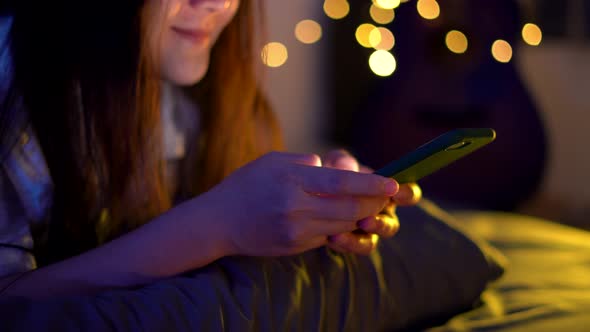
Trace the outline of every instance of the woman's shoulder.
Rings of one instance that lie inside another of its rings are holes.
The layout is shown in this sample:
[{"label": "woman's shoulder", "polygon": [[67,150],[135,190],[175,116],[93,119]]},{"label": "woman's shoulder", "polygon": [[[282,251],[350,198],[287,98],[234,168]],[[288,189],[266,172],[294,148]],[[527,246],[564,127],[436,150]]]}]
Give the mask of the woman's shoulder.
[{"label": "woman's shoulder", "polygon": [[29,220],[34,223],[42,223],[45,221],[52,203],[53,184],[45,159],[38,141],[30,125],[22,131],[18,133],[18,138],[16,144],[10,148],[2,161],[2,172],[6,179],[5,185],[10,184],[14,189],[24,209],[26,215]]},{"label": "woman's shoulder", "polygon": [[9,39],[10,31],[12,27],[13,18],[10,16],[4,16],[0,15],[0,82],[0,91],[4,94],[8,87],[7,85],[11,80],[12,63],[11,58],[10,44]]},{"label": "woman's shoulder", "polygon": [[29,127],[19,133],[17,142],[11,147],[3,158],[0,167],[0,276],[32,269],[36,266],[35,260],[32,254],[33,246],[33,229],[37,235],[36,240],[43,240],[46,233],[49,213],[53,197],[53,185],[42,153],[38,142],[31,128]]},{"label": "woman's shoulder", "polygon": [[36,267],[36,263],[32,251],[33,249],[32,226],[19,196],[17,189],[11,182],[10,178],[3,169],[0,169],[0,271],[0,278],[4,276],[25,271],[30,270]]},{"label": "woman's shoulder", "polygon": [[10,46],[10,32],[13,22],[13,17],[0,14],[0,112],[4,115],[2,119],[10,122],[1,124],[0,137],[0,276],[21,271],[29,270],[35,267],[35,260],[31,253],[33,245],[32,229],[39,231],[45,229],[53,192],[51,179],[39,144],[32,128],[27,124],[26,115],[21,99],[11,89],[13,74],[12,56]]},{"label": "woman's shoulder", "polygon": [[13,65],[10,41],[10,32],[13,20],[12,16],[4,15],[0,14],[0,112],[3,121],[11,121],[8,127],[5,122],[1,124],[0,138],[1,140],[0,153],[0,157],[4,157],[7,151],[8,145],[8,141],[13,142],[17,131],[22,131],[23,125],[16,126],[12,124],[22,121],[21,111],[17,112],[14,108],[20,108],[20,102],[19,98],[15,98],[13,91],[10,90],[13,83]]},{"label": "woman's shoulder", "polygon": [[0,15],[0,68],[10,67],[10,52],[9,37],[12,26],[13,19],[12,16],[4,15]]},{"label": "woman's shoulder", "polygon": [[12,25],[13,18],[12,16],[8,14],[4,14],[0,13],[0,41],[2,37],[6,37]]}]

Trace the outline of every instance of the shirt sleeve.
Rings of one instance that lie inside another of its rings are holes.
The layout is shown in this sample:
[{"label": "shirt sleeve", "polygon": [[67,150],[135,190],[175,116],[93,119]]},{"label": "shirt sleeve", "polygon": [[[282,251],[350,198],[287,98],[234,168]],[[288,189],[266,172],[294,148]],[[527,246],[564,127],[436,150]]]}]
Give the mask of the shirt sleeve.
[{"label": "shirt sleeve", "polygon": [[[33,244],[30,227],[29,218],[23,207],[22,200],[16,191],[13,183],[7,173],[5,167],[0,167],[0,277],[33,269],[36,265],[32,252]],[[8,16],[0,16],[0,102],[4,96],[11,78],[11,68],[10,53],[6,44],[7,40],[7,36],[12,23],[12,17]],[[4,166],[6,158],[12,158],[2,153],[2,166]],[[7,152],[5,145],[1,150]]]},{"label": "shirt sleeve", "polygon": [[24,272],[36,268],[36,262],[32,253],[33,245],[33,240],[30,229],[29,218],[27,217],[19,198],[13,187],[12,183],[7,178],[6,174],[3,169],[0,173],[0,278],[15,273]]}]

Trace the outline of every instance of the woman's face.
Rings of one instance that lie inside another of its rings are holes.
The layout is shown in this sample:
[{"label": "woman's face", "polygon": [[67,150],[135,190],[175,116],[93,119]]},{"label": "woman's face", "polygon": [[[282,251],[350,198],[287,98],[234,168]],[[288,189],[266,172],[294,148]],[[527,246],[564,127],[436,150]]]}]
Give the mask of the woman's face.
[{"label": "woman's face", "polygon": [[161,79],[177,85],[192,85],[200,81],[207,71],[211,49],[221,32],[228,24],[236,13],[240,0],[154,0],[158,3],[154,8],[155,12],[151,12],[148,19],[148,27],[150,35],[150,48],[158,62]]}]

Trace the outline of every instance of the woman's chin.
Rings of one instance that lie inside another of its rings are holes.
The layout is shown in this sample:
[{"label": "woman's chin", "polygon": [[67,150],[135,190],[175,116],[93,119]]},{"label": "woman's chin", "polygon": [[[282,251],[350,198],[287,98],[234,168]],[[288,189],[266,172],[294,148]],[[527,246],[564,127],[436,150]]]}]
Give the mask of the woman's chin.
[{"label": "woman's chin", "polygon": [[185,74],[181,75],[178,75],[170,79],[167,80],[175,85],[185,87],[187,86],[191,86],[196,84],[201,81],[205,74],[205,72],[194,75],[189,75]]},{"label": "woman's chin", "polygon": [[203,79],[207,71],[208,65],[204,65],[198,66],[196,70],[190,70],[185,67],[178,67],[174,70],[164,74],[163,79],[175,85],[180,86],[191,86],[196,84]]}]

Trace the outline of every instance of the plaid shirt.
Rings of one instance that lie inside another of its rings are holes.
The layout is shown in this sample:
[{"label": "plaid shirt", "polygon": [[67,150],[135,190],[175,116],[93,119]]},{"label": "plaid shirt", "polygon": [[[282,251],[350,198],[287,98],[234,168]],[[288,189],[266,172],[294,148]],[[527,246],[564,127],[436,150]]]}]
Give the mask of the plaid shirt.
[{"label": "plaid shirt", "polygon": [[[34,269],[36,264],[32,251],[34,243],[33,234],[36,241],[44,241],[47,231],[48,219],[53,197],[53,185],[45,159],[33,130],[30,126],[20,132],[8,133],[8,137],[15,138],[13,146],[1,146],[2,156],[0,171],[0,277],[14,273]],[[163,133],[163,157],[167,162],[166,175],[172,192],[177,183],[176,169],[178,164],[184,157],[188,138],[194,141],[199,131],[199,114],[197,106],[179,90],[169,85],[163,84],[161,117]],[[8,16],[0,17],[0,89],[1,99],[12,79],[12,63],[8,49],[5,45],[6,35],[12,23],[12,18]],[[26,114],[25,110],[18,110],[19,114]]]},{"label": "plaid shirt", "polygon": [[43,238],[52,201],[52,183],[41,149],[30,128],[21,134],[18,144],[12,147],[3,162],[0,171],[0,276],[21,272],[36,268],[36,263],[32,252],[33,246],[33,240],[32,233],[39,234],[38,238]]},{"label": "plaid shirt", "polygon": [[[33,245],[32,232],[39,233],[42,239],[52,198],[52,183],[46,163],[37,140],[31,129],[27,128],[21,132],[12,133],[17,142],[12,147],[1,147],[4,152],[0,172],[0,277],[6,275],[36,268],[36,263],[32,253]],[[0,17],[0,44],[2,48],[0,55],[0,73],[2,77],[0,81],[0,93],[4,94],[11,79],[11,63],[10,54],[4,44],[12,22],[11,17]]]}]

